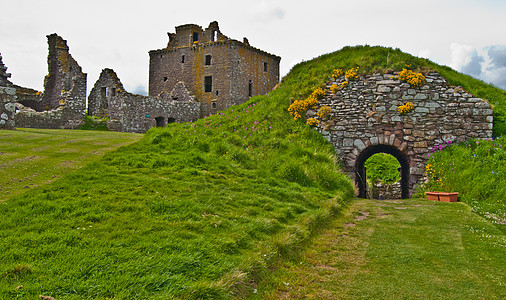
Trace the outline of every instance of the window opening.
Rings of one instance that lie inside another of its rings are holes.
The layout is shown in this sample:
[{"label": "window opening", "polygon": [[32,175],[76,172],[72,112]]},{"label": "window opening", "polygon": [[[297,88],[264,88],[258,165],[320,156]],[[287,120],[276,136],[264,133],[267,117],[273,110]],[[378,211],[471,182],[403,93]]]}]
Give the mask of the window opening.
[{"label": "window opening", "polygon": [[253,96],[252,95],[252,84],[251,80],[249,80],[248,91],[249,97]]},{"label": "window opening", "polygon": [[116,88],[112,88],[111,91],[112,96],[116,96]]},{"label": "window opening", "polygon": [[212,108],[216,108],[217,106],[216,102],[212,102]]},{"label": "window opening", "polygon": [[102,98],[106,98],[107,96],[107,87],[103,87],[102,86],[101,91]]},{"label": "window opening", "polygon": [[204,80],[204,84],[205,92],[212,92],[212,76],[205,76]]},{"label": "window opening", "polygon": [[211,41],[214,41],[212,42],[216,41],[217,35],[217,31],[212,31],[211,36]]},{"label": "window opening", "polygon": [[268,63],[266,62],[264,62],[263,65],[264,72],[267,72],[268,70]]},{"label": "window opening", "polygon": [[168,124],[173,123],[175,123],[176,119],[175,121],[175,118],[168,118],[167,122]]},{"label": "window opening", "polygon": [[182,55],[181,58],[181,63],[185,63],[185,55]]},{"label": "window opening", "polygon": [[209,65],[207,66],[211,65],[212,56],[210,55],[206,55],[205,58],[205,65]]},{"label": "window opening", "polygon": [[195,42],[199,41],[199,33],[197,32],[193,32],[193,42]]},{"label": "window opening", "polygon": [[217,97],[219,95],[219,91],[217,89],[216,94]]},{"label": "window opening", "polygon": [[168,77],[163,77],[163,81],[165,82],[168,81]]}]

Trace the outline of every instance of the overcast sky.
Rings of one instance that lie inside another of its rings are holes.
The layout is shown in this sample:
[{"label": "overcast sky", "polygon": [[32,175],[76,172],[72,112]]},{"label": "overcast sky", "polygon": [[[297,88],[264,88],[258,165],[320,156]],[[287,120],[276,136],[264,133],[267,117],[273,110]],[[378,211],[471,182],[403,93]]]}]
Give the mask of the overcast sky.
[{"label": "overcast sky", "polygon": [[88,75],[88,91],[92,88],[103,68],[113,68],[128,91],[139,93],[146,90],[148,79],[149,50],[165,48],[168,41],[167,32],[175,32],[175,26],[192,23],[206,28],[211,21],[218,21],[222,33],[238,41],[247,36],[251,45],[282,57],[281,64],[281,76],[285,75],[296,63],[352,45],[378,45],[396,48],[414,55],[428,58],[437,63],[448,66],[506,89],[506,0],[316,0],[310,1],[270,0],[159,1],[155,0],[134,1],[126,0],[0,0],[0,52],[15,84],[42,90],[44,77],[47,73],[47,34],[56,33],[66,39],[72,55]]}]

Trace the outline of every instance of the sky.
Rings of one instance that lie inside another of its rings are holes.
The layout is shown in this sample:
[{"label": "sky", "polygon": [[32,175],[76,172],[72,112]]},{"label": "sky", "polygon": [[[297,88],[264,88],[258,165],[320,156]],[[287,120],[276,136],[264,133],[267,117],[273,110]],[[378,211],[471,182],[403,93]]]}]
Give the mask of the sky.
[{"label": "sky", "polygon": [[213,21],[218,21],[221,33],[240,41],[247,36],[250,45],[281,57],[280,73],[284,77],[295,64],[348,46],[361,45],[377,45],[396,48],[413,55],[426,58],[506,89],[506,0],[500,0],[319,0],[307,1],[285,0],[195,0],[191,1],[153,0],[136,1],[126,0],[0,0],[0,51],[13,83],[38,90],[43,90],[43,80],[47,72],[47,35],[56,33],[66,39],[71,54],[88,76],[88,91],[92,88],[102,69],[113,68],[127,90],[135,93],[146,94],[148,82],[149,51],[165,48],[168,41],[167,32],[175,32],[175,27],[184,24],[196,24],[205,28]]}]

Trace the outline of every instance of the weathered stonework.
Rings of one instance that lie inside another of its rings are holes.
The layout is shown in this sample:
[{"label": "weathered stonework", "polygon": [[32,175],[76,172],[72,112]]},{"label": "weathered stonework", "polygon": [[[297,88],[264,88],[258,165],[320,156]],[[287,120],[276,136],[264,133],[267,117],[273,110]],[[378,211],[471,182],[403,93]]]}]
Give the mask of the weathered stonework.
[{"label": "weathered stonework", "polygon": [[172,122],[182,122],[196,120],[200,117],[200,103],[195,101],[183,84],[176,85],[173,91],[162,97],[148,97],[129,93],[125,91],[121,82],[115,72],[110,69],[104,69],[101,74],[90,93],[89,100],[88,114],[96,116],[105,117],[111,119],[107,123],[109,129],[116,131],[134,132],[145,133],[149,128],[157,126],[164,126]]},{"label": "weathered stonework", "polygon": [[149,96],[156,97],[166,93],[170,94],[176,85],[182,81],[193,96],[201,103],[201,117],[247,101],[251,96],[264,94],[272,90],[279,80],[279,67],[280,57],[265,52],[250,46],[246,38],[243,42],[231,39],[221,33],[217,22],[213,22],[204,30],[201,26],[190,24],[176,27],[176,33],[169,33],[169,42],[166,48],[149,52],[150,57],[149,78]]},{"label": "weathered stonework", "polygon": [[400,182],[395,182],[390,184],[378,183],[374,183],[373,187],[371,187],[371,195],[373,199],[378,199],[382,200],[387,199],[401,199],[402,189],[401,191],[401,186]]},{"label": "weathered stonework", "polygon": [[7,67],[3,63],[2,57],[0,53],[0,129],[14,129],[15,127],[14,115],[15,113],[16,91],[9,79],[11,76],[11,74],[7,73]]},{"label": "weathered stonework", "polygon": [[83,122],[86,106],[86,95],[87,75],[82,72],[81,68],[69,53],[69,49],[65,40],[55,34],[47,36],[49,45],[48,64],[48,74],[45,79],[44,84],[45,91],[41,96],[37,95],[31,98],[29,94],[20,99],[18,106],[20,110],[15,116],[16,126],[20,127],[43,128],[69,128],[71,129],[79,127]]},{"label": "weathered stonework", "polygon": [[[344,170],[356,181],[361,197],[365,197],[365,176],[364,163],[372,155],[379,152],[389,153],[398,159],[401,165],[401,176],[402,198],[408,197],[414,192],[416,185],[424,179],[425,165],[432,148],[447,141],[460,142],[473,138],[492,138],[493,119],[491,107],[489,103],[466,92],[462,88],[449,86],[444,78],[435,72],[427,75],[425,85],[416,89],[405,83],[391,79],[392,74],[376,74],[368,76],[361,76],[357,81],[350,81],[348,87],[338,90],[335,95],[329,93],[319,106],[327,105],[332,109],[330,120],[320,123],[318,129],[334,146],[337,153],[341,157]],[[404,115],[398,114],[398,106],[412,101],[414,110]],[[344,78],[340,78],[335,82],[328,82],[328,89],[332,83],[340,85]],[[316,116],[315,111],[309,111],[308,116]]]}]

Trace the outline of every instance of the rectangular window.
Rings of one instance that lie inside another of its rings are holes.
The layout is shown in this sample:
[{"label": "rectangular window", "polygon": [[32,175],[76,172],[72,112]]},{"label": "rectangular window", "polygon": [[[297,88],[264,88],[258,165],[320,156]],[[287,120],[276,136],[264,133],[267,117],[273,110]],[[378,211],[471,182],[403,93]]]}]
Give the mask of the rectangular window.
[{"label": "rectangular window", "polygon": [[205,58],[205,65],[211,65],[211,61],[212,57],[211,55],[206,55]]},{"label": "rectangular window", "polygon": [[268,72],[268,63],[266,62],[264,62],[263,65],[264,72]]},{"label": "rectangular window", "polygon": [[199,41],[199,33],[197,32],[193,32],[193,42],[195,42]]},{"label": "rectangular window", "polygon": [[107,87],[102,87],[101,90],[101,94],[102,98],[106,98],[107,96]]},{"label": "rectangular window", "polygon": [[182,55],[181,58],[181,63],[185,63],[185,55]]},{"label": "rectangular window", "polygon": [[205,92],[212,92],[212,76],[205,76],[204,79],[204,84]]},{"label": "rectangular window", "polygon": [[250,79],[248,87],[249,93],[249,97],[253,96],[252,95],[252,83]]}]

